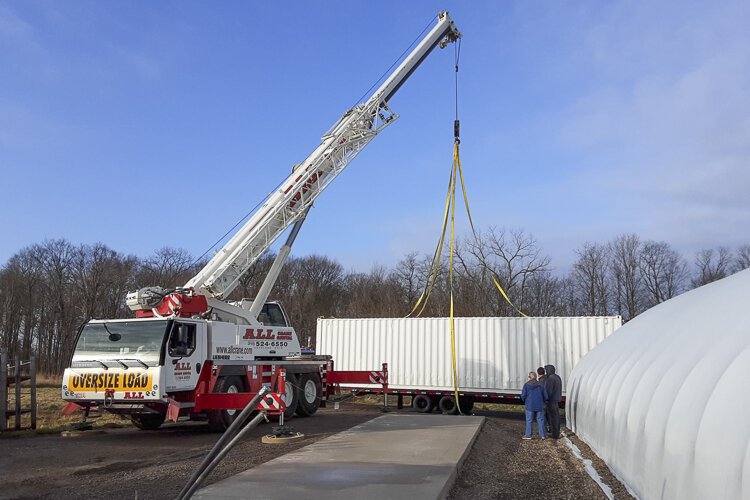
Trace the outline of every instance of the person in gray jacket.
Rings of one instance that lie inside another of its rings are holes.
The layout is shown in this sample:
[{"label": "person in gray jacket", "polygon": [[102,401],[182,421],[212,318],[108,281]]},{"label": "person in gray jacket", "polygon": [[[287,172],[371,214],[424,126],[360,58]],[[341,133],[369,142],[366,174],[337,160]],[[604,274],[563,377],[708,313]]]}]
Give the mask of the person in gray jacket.
[{"label": "person in gray jacket", "polygon": [[560,436],[560,424],[559,405],[562,395],[562,383],[561,379],[555,372],[555,367],[552,365],[545,365],[546,377],[544,381],[545,388],[548,395],[547,408],[547,413],[549,421],[551,438],[558,439]]}]

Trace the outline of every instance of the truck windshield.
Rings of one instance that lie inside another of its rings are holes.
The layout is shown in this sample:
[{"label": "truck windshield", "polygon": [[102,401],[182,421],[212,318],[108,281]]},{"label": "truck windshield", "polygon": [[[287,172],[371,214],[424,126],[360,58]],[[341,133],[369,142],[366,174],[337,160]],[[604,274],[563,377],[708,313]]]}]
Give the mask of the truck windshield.
[{"label": "truck windshield", "polygon": [[168,321],[136,321],[130,322],[89,323],[83,329],[78,340],[73,357],[73,361],[86,361],[128,359],[136,359],[147,363],[152,362],[158,363],[167,328]]}]

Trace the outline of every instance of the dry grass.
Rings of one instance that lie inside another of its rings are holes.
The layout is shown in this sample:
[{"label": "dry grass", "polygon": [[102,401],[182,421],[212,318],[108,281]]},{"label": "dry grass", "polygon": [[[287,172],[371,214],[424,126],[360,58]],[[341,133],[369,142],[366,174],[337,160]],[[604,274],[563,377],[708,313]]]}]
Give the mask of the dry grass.
[{"label": "dry grass", "polygon": [[[81,413],[77,412],[71,415],[62,415],[62,411],[66,404],[61,398],[60,378],[44,377],[38,379],[37,396],[37,431],[30,430],[20,431],[10,431],[0,434],[1,437],[27,436],[34,433],[39,434],[54,433],[75,428],[76,424],[81,422]],[[106,413],[102,416],[90,420],[94,428],[110,428],[130,425],[129,419]],[[22,409],[30,406],[30,397],[28,384],[24,384],[22,390]],[[30,413],[21,416],[21,427],[29,427],[31,420]],[[15,423],[14,417],[8,421],[8,427],[13,427]],[[12,392],[9,410],[15,402]]]},{"label": "dry grass", "polygon": [[54,375],[43,373],[37,373],[37,387],[60,388],[62,379],[62,375]]},{"label": "dry grass", "polygon": [[474,410],[500,412],[523,413],[526,411],[524,405],[508,404],[480,403],[476,403],[474,406]]}]

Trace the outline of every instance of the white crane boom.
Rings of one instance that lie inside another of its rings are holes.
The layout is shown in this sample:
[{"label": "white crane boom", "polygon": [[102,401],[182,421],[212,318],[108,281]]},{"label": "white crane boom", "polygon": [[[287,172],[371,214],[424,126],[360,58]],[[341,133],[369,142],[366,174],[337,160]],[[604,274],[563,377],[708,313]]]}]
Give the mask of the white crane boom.
[{"label": "white crane boom", "polygon": [[322,139],[321,144],[301,163],[295,166],[292,173],[241,228],[185,286],[214,299],[226,299],[243,275],[261,255],[290,225],[301,219],[317,197],[371,140],[398,116],[389,109],[387,102],[435,47],[441,47],[462,37],[446,11],[438,14],[438,22],[413,50],[367,101],[347,111]]}]

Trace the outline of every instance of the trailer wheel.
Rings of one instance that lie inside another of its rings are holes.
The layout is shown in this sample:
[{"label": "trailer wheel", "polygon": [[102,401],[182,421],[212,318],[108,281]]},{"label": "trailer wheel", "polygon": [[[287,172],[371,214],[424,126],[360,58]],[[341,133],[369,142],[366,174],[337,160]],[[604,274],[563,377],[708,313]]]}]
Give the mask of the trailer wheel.
[{"label": "trailer wheel", "polygon": [[291,418],[295,413],[298,408],[300,397],[299,380],[296,374],[291,373],[287,373],[285,387],[285,394],[281,397],[286,406],[284,413],[284,418],[287,419]]},{"label": "trailer wheel", "polygon": [[299,390],[300,397],[298,407],[297,405],[296,414],[302,417],[311,416],[316,413],[320,405],[322,392],[322,386],[320,376],[316,373],[305,373],[300,375]]},{"label": "trailer wheel", "polygon": [[165,414],[161,413],[149,413],[145,414],[134,414],[130,416],[132,424],[140,430],[154,430],[159,428],[165,420]]},{"label": "trailer wheel", "polygon": [[473,397],[465,396],[464,397],[460,397],[459,401],[460,405],[460,409],[463,414],[471,414],[475,402]]},{"label": "trailer wheel", "polygon": [[450,415],[454,415],[458,413],[458,408],[454,396],[443,396],[440,400],[438,406],[440,410],[443,414]]},{"label": "trailer wheel", "polygon": [[[208,414],[209,427],[214,431],[223,432],[228,428],[239,414],[241,410],[210,410]],[[244,391],[244,385],[241,378],[236,376],[220,377],[214,389],[214,393],[236,393]]]},{"label": "trailer wheel", "polygon": [[418,412],[423,413],[430,413],[434,407],[434,403],[432,399],[426,395],[420,394],[413,397],[412,401],[412,405]]},{"label": "trailer wheel", "polygon": [[432,406],[433,410],[436,409],[440,410],[439,409],[439,401],[440,403],[441,396],[436,396],[434,395],[430,397],[432,402]]}]

